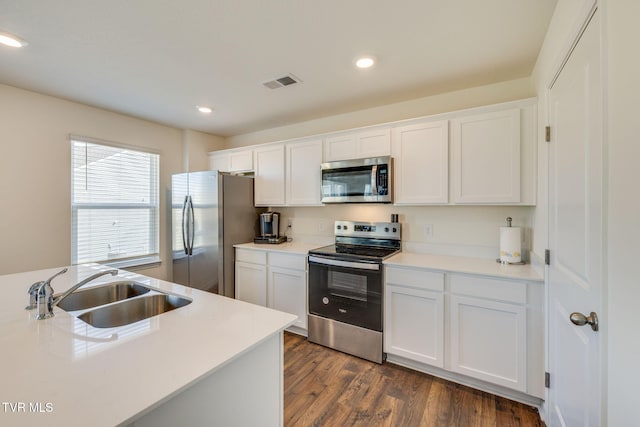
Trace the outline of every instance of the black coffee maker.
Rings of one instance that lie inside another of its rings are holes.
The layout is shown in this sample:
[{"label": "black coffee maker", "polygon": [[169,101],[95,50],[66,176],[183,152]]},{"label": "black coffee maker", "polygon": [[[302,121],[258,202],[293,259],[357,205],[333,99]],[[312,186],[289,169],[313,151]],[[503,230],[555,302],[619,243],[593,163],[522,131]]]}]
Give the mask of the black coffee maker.
[{"label": "black coffee maker", "polygon": [[278,244],[286,241],[286,236],[280,236],[279,230],[280,218],[280,213],[278,212],[269,211],[260,214],[260,235],[254,239],[254,243],[261,243]]}]

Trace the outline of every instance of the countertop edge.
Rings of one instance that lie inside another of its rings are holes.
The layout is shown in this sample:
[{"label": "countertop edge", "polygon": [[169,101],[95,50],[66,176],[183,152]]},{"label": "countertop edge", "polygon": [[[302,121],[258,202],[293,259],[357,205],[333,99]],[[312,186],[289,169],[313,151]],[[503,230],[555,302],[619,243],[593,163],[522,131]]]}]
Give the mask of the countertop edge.
[{"label": "countertop edge", "polygon": [[386,266],[404,268],[410,268],[455,273],[477,275],[522,281],[535,282],[544,282],[544,275],[542,268],[531,264],[519,265],[503,265],[491,259],[466,257],[451,256],[405,252],[390,257],[382,262]]}]

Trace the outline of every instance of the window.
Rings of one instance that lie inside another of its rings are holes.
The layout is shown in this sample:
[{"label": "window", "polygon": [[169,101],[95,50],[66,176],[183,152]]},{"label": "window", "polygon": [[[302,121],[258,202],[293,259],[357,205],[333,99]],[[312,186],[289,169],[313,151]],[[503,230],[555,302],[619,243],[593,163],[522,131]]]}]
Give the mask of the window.
[{"label": "window", "polygon": [[72,264],[78,264],[92,262],[115,263],[119,266],[127,266],[159,261],[159,154],[140,151],[120,146],[108,145],[81,137],[71,137],[72,151]]}]

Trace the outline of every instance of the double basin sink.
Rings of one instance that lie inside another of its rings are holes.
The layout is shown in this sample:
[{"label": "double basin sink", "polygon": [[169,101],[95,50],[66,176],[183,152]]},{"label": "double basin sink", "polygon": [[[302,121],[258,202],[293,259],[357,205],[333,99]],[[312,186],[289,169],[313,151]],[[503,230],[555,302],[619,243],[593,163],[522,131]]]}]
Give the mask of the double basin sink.
[{"label": "double basin sink", "polygon": [[122,326],[162,314],[190,304],[192,300],[179,296],[161,292],[134,281],[118,281],[77,291],[69,295],[58,304],[59,307],[92,326],[99,328],[108,328]]}]

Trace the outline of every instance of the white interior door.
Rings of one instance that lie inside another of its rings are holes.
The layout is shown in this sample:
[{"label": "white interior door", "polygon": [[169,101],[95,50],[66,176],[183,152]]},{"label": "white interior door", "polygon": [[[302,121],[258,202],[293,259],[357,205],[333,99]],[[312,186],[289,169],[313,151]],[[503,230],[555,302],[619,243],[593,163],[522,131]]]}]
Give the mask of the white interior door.
[{"label": "white interior door", "polygon": [[603,269],[603,176],[602,93],[600,51],[600,27],[598,15],[596,11],[549,92],[549,116],[551,131],[549,155],[549,242],[551,253],[549,271],[549,368],[551,376],[549,395],[549,426],[597,426],[601,424],[602,402],[601,381],[601,333],[593,330],[589,324],[578,326],[570,321],[571,314],[575,312],[589,316],[591,312],[601,314]]}]

